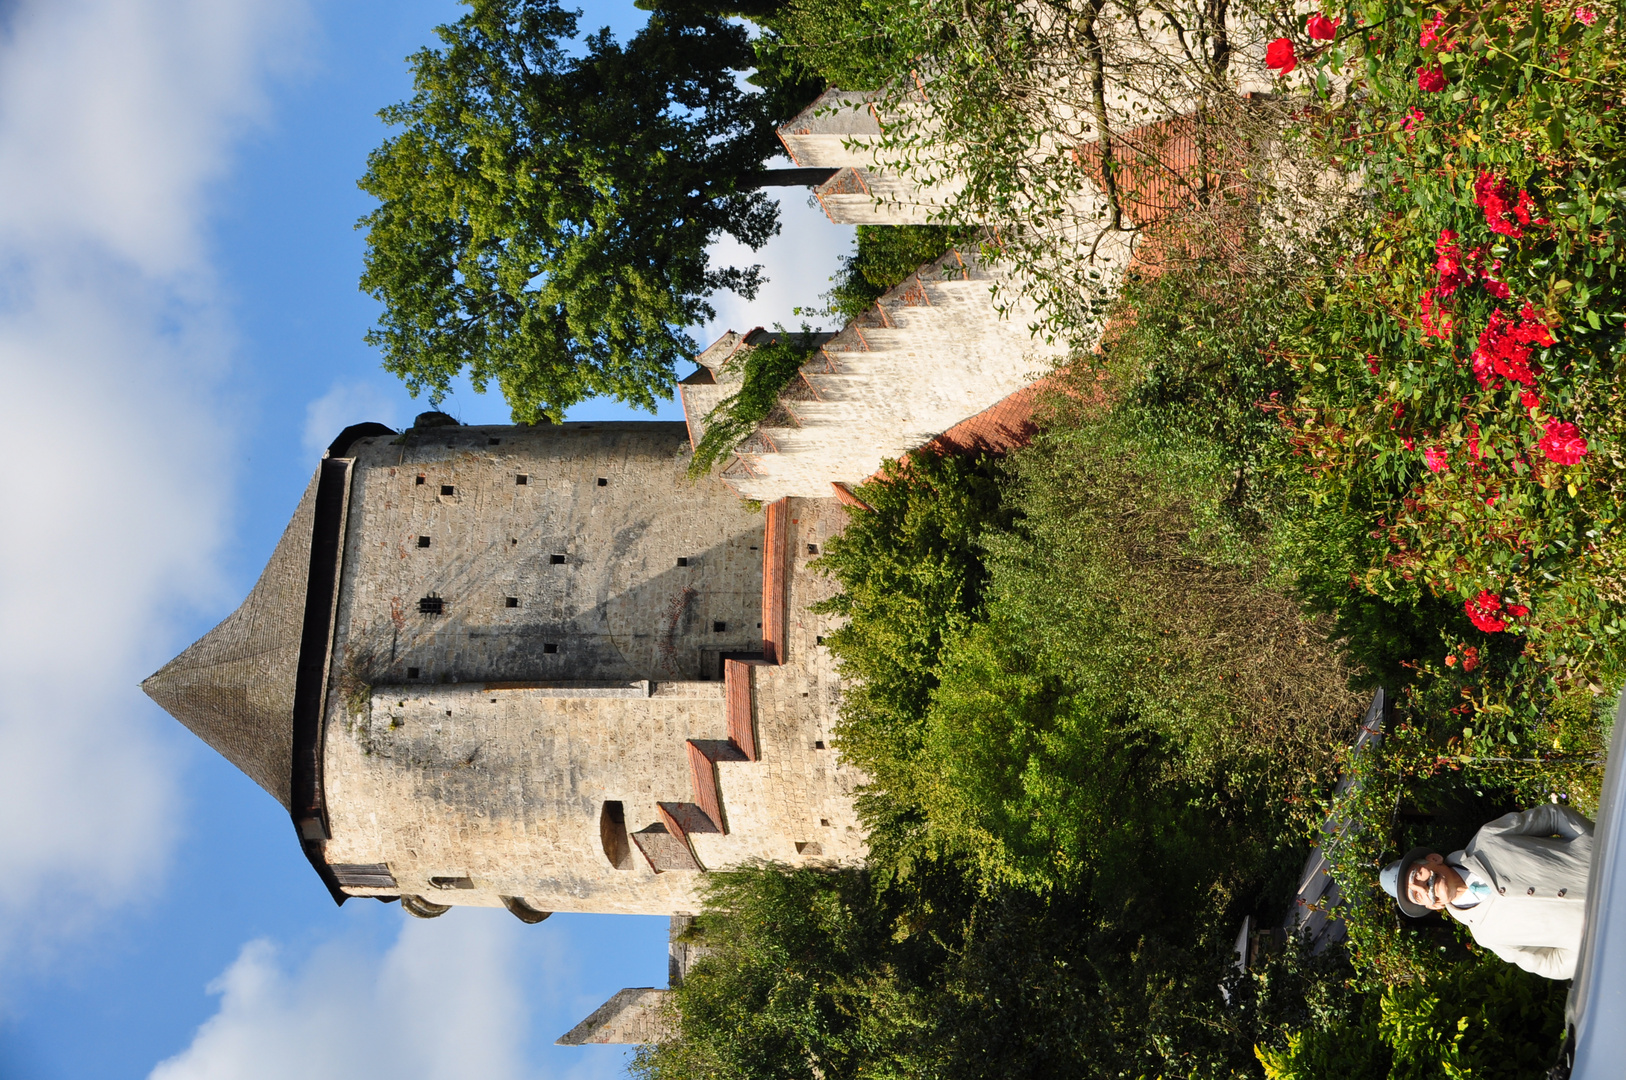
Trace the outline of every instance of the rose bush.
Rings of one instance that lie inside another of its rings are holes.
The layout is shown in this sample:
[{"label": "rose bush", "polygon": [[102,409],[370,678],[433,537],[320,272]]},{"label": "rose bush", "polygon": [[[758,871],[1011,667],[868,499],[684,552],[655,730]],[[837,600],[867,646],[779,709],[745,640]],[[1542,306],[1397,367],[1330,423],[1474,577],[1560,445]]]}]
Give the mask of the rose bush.
[{"label": "rose bush", "polygon": [[[1305,379],[1298,396],[1279,411],[1299,460],[1301,490],[1310,505],[1360,502],[1368,531],[1367,566],[1351,575],[1349,589],[1402,605],[1426,595],[1456,599],[1488,659],[1474,670],[1471,707],[1442,718],[1483,754],[1531,740],[1549,701],[1579,688],[1604,696],[1626,681],[1626,521],[1621,512],[1626,404],[1620,386],[1626,304],[1614,276],[1626,242],[1621,33],[1617,15],[1584,18],[1571,7],[1455,4],[1421,12],[1380,1],[1360,8],[1344,46],[1310,58],[1327,97],[1312,131],[1335,161],[1362,178],[1376,198],[1368,243],[1337,258],[1324,288],[1308,298],[1313,315],[1278,347]],[[1334,76],[1343,76],[1352,91],[1337,97]]]}]

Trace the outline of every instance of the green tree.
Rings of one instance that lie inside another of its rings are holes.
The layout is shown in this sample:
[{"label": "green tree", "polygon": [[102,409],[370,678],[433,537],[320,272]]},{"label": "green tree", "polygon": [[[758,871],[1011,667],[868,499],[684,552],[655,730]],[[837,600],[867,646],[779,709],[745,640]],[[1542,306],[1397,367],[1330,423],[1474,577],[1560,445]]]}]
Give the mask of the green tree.
[{"label": "green tree", "polygon": [[551,0],[466,0],[472,11],[436,31],[443,44],[411,56],[416,93],[379,114],[401,130],[373,152],[360,186],[380,202],[358,225],[367,229],[366,267],[360,285],[385,306],[367,341],[384,349],[385,367],[437,402],[465,370],[478,391],[495,380],[519,422],[560,417],[566,406],[602,394],[651,410],[673,380],[675,361],[693,352],[695,343],[681,330],[714,314],[706,299],[721,289],[751,297],[762,280],[761,267],[714,267],[707,246],[723,234],[756,249],[778,230],[775,206],[752,188],[773,180],[760,166],[777,148],[768,96],[741,86],[735,75],[754,64],[746,30],[712,15],[658,13],[624,46],[603,31],[585,37],[583,56],[570,56],[561,45],[576,34],[577,17]]}]

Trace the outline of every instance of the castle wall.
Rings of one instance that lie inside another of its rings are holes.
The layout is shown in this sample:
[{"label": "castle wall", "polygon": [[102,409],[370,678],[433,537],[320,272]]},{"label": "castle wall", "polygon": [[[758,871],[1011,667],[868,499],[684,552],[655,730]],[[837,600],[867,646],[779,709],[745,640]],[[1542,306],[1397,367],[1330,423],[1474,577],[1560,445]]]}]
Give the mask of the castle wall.
[{"label": "castle wall", "polygon": [[[609,680],[717,678],[717,653],[759,651],[762,522],[720,482],[687,479],[688,432],[678,423],[614,423],[524,427],[442,427],[358,442],[334,652],[335,686],[502,680]],[[425,598],[440,600],[440,615],[419,610]]]},{"label": "castle wall", "polygon": [[[778,509],[786,542],[770,580],[785,582],[787,617],[782,664],[748,667],[757,761],[726,753],[712,765],[722,829],[668,837],[661,822],[687,821],[698,796],[694,747],[727,745],[731,730],[718,656],[761,651],[765,515],[752,511],[718,480],[687,481],[688,442],[683,425],[645,423],[544,428],[444,428],[357,443],[324,742],[324,788],[330,833],[322,854],[350,896],[420,896],[435,904],[499,906],[515,897],[534,910],[666,914],[697,910],[700,874],[643,854],[655,846],[625,841],[651,828],[696,857],[684,865],[715,870],[759,859],[857,864],[866,851],[850,798],[860,777],[828,747],[840,693],[831,657],[818,641],[825,622],[804,609],[833,586],[807,566],[846,519],[834,499],[795,501]],[[443,600],[439,616],[418,610],[423,596]],[[620,823],[606,832],[607,804],[619,804]]]},{"label": "castle wall", "polygon": [[[718,738],[723,727],[722,682],[656,684],[650,693],[637,686],[619,696],[580,696],[570,688],[489,688],[480,684],[434,687],[378,687],[361,710],[346,709],[343,720],[328,727],[326,789],[333,835],[325,851],[330,864],[388,864],[398,888],[348,888],[353,895],[417,894],[439,904],[501,906],[503,896],[518,896],[539,910],[659,914],[696,910],[699,874],[678,872],[655,873],[634,849],[613,866],[602,842],[601,817],[605,801],[622,801],[625,825],[634,831],[656,820],[658,801],[681,802],[691,799],[685,743],[688,738]],[[434,877],[458,882],[450,889],[431,882]]]}]

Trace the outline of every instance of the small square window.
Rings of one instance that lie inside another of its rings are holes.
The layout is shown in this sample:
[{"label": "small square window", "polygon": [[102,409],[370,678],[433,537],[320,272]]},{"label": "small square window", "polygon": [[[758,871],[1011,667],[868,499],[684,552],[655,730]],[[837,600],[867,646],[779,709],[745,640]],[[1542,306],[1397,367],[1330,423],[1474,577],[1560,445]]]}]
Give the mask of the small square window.
[{"label": "small square window", "polygon": [[678,557],[676,561],[677,566],[682,567],[686,567],[689,565],[689,561],[687,557]]},{"label": "small square window", "polygon": [[597,480],[597,487],[608,487],[608,479],[604,477],[599,477]]},{"label": "small square window", "polygon": [[807,544],[807,553],[810,555],[817,555],[819,552],[818,545],[811,543]]},{"label": "small square window", "polygon": [[420,675],[420,669],[417,667],[407,667],[406,676],[409,679],[417,679]]},{"label": "small square window", "polygon": [[519,597],[510,596],[505,598],[505,607],[510,608],[519,608]]},{"label": "small square window", "polygon": [[456,492],[455,485],[440,485],[440,494],[443,496],[454,496]]},{"label": "small square window", "polygon": [[557,553],[550,555],[550,565],[563,565],[566,561],[566,556],[563,554]]},{"label": "small square window", "polygon": [[555,643],[543,643],[543,653],[551,655],[558,653],[558,645]]},{"label": "small square window", "polygon": [[424,535],[420,535],[417,539],[417,548],[429,548],[431,545],[431,537]]},{"label": "small square window", "polygon": [[415,485],[421,486],[426,483],[426,476],[423,474],[418,474],[415,480]]},{"label": "small square window", "polygon": [[726,631],[728,625],[723,621],[713,621],[713,632],[718,633],[722,633]]},{"label": "small square window", "polygon": [[515,480],[516,486],[524,486],[528,485],[528,474],[517,474]]},{"label": "small square window", "polygon": [[821,818],[820,821],[820,825],[823,827],[830,827],[830,820]]},{"label": "small square window", "polygon": [[817,750],[825,750],[825,744],[823,740],[819,740],[814,742],[814,748]]},{"label": "small square window", "polygon": [[442,598],[434,596],[420,598],[419,607],[419,613],[438,615],[444,612],[444,603]]}]

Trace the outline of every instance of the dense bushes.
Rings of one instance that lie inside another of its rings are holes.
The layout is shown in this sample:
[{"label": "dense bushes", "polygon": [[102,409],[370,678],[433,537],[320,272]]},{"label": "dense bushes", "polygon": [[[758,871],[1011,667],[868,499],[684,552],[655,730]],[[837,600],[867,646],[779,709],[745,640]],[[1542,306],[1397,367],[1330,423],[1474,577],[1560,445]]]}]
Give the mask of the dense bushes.
[{"label": "dense bushes", "polygon": [[1514,1080],[1545,1075],[1563,1030],[1564,986],[1491,959],[1463,962],[1432,980],[1391,988],[1340,1024],[1297,1032],[1288,1038],[1285,1049],[1258,1051],[1268,1080],[1320,1080],[1329,1076],[1351,1080],[1433,1080],[1438,1077],[1484,1080]]}]

